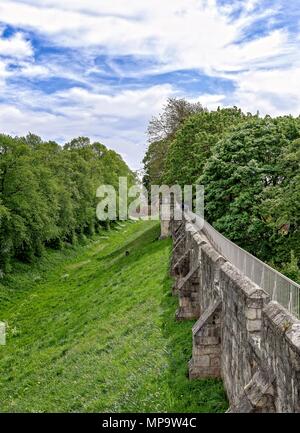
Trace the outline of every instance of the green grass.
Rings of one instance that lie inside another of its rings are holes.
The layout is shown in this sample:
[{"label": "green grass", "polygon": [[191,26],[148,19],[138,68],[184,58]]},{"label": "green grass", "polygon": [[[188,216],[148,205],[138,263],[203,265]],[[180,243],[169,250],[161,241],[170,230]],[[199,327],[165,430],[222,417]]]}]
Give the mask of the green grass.
[{"label": "green grass", "polygon": [[[84,246],[62,251],[48,251],[45,257],[32,265],[16,264],[14,273],[0,283],[0,319],[8,324],[7,346],[0,346],[0,412],[225,412],[227,403],[222,384],[217,380],[201,380],[189,381],[187,377],[187,364],[191,354],[191,322],[176,323],[174,316],[178,300],[171,296],[171,281],[167,274],[171,247],[170,240],[158,241],[159,228],[156,222],[127,222],[124,228],[106,233],[104,237],[96,236]],[[126,256],[126,249],[131,253]]]}]

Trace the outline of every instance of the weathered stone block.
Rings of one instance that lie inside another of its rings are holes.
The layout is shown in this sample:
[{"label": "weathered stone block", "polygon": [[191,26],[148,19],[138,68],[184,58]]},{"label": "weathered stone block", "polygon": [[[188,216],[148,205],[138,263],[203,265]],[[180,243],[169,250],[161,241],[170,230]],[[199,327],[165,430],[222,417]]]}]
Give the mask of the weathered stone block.
[{"label": "weathered stone block", "polygon": [[220,352],[218,357],[210,357],[210,365],[213,367],[220,367],[221,362],[220,359]]},{"label": "weathered stone block", "polygon": [[251,320],[255,320],[257,317],[257,313],[258,309],[254,308],[246,308],[245,313],[247,319]]},{"label": "weathered stone block", "polygon": [[210,364],[210,357],[207,355],[198,355],[194,360],[194,364],[200,367],[208,367]]},{"label": "weathered stone block", "polygon": [[220,340],[221,330],[220,325],[221,303],[219,299],[209,308],[205,312],[196,323],[193,327],[193,351],[192,358],[189,364],[190,373],[189,374],[190,378],[201,377],[220,377]]},{"label": "weathered stone block", "polygon": [[247,323],[247,330],[250,332],[256,332],[261,330],[261,320],[248,320]]}]

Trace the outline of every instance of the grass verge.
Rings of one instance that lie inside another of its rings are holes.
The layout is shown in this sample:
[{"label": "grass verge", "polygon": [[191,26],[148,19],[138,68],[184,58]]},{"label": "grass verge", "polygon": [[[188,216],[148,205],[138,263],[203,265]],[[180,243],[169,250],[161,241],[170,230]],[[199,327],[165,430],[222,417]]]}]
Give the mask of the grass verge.
[{"label": "grass verge", "polygon": [[7,346],[0,346],[0,412],[225,412],[227,403],[222,384],[219,380],[201,380],[189,381],[187,377],[187,363],[191,355],[191,322],[178,323],[173,319],[178,300],[171,296],[171,281],[167,274],[171,245],[170,240],[158,241],[159,227],[155,222],[126,223],[122,230],[115,230],[95,237],[85,245],[65,251],[48,251],[45,257],[32,265],[16,264],[15,272],[0,283],[0,319],[8,324]]}]

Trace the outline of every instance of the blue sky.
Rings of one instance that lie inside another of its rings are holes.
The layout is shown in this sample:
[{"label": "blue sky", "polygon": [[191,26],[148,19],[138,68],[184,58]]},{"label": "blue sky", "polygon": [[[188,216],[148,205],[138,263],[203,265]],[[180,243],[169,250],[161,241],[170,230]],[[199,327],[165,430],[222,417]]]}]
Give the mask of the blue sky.
[{"label": "blue sky", "polygon": [[78,135],[86,135],[118,151],[133,169],[139,169],[147,144],[145,132],[150,118],[158,114],[168,97],[182,97],[199,102],[211,109],[221,106],[237,105],[248,111],[274,115],[287,114],[300,115],[300,0],[166,0],[0,0],[0,131],[14,135],[23,135],[30,131],[49,139],[63,143]]}]

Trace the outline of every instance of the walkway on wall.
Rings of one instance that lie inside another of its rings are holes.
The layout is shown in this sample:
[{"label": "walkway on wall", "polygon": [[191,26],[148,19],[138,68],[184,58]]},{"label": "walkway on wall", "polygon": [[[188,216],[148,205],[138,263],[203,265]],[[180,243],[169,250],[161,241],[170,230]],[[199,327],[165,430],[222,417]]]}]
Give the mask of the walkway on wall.
[{"label": "walkway on wall", "polygon": [[210,225],[208,222],[191,212],[187,212],[187,217],[191,219],[199,230],[202,230],[216,250],[238,269],[246,276],[270,295],[270,299],[279,303],[291,313],[300,319],[300,285],[290,279],[246,251],[228,239]]}]

